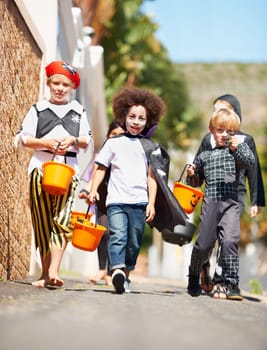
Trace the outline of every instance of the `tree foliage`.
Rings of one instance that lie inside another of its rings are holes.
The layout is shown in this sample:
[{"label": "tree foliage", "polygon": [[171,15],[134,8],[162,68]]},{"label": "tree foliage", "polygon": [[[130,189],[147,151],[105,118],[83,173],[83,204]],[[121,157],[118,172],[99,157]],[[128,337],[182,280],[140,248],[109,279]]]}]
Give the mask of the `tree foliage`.
[{"label": "tree foliage", "polygon": [[[104,48],[105,81],[106,85],[106,93],[108,102],[116,92],[123,86],[127,84],[131,84],[150,89],[162,97],[167,106],[167,113],[160,123],[157,131],[154,137],[167,148],[172,147],[172,148],[189,146],[188,140],[199,129],[201,121],[201,117],[194,111],[189,108],[188,94],[185,81],[175,66],[168,57],[168,53],[162,44],[157,39],[155,35],[158,25],[152,21],[150,17],[142,13],[141,8],[143,0],[116,0],[114,15],[106,26],[106,30],[101,44]],[[109,103],[109,116],[112,118],[111,108]]]}]

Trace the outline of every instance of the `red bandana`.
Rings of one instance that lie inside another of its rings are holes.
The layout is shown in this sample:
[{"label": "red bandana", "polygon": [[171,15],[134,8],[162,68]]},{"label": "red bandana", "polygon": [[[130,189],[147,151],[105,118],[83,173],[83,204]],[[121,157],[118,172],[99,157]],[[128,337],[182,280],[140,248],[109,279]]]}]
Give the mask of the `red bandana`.
[{"label": "red bandana", "polygon": [[55,74],[60,74],[64,75],[70,79],[74,84],[74,89],[77,89],[80,84],[80,77],[78,72],[76,68],[73,67],[67,63],[63,61],[54,61],[45,67],[47,77],[49,77]]}]

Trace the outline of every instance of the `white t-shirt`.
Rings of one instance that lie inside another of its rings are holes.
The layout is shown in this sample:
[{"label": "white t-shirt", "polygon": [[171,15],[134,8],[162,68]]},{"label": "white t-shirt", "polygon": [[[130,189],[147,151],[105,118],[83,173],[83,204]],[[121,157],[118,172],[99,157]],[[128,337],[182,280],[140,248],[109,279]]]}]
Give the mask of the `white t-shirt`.
[{"label": "white t-shirt", "polygon": [[[59,118],[63,118],[70,110],[73,110],[81,115],[79,136],[84,136],[87,138],[88,144],[92,141],[91,132],[86,113],[83,109],[83,107],[78,101],[74,100],[69,103],[62,105],[53,104],[46,100],[42,100],[36,104],[39,111],[44,110],[48,108],[52,110]],[[25,142],[28,137],[36,137],[36,133],[38,121],[36,109],[32,106],[23,121],[20,132],[16,136],[14,142],[16,147],[21,146],[20,142],[21,138]],[[28,168],[28,174],[30,174],[34,168],[38,168],[42,170],[42,163],[52,160],[52,154],[39,150],[35,150],[30,161]],[[71,134],[61,125],[58,125],[41,138],[45,139],[68,136]],[[74,168],[77,175],[78,171],[78,160],[74,157],[67,157],[67,163]],[[57,155],[53,161],[65,163],[64,156]],[[78,149],[73,146],[69,147],[68,151],[77,153]]]},{"label": "white t-shirt", "polygon": [[98,164],[104,165],[106,167],[111,166],[111,172],[108,187],[108,193],[106,203],[106,205],[113,204],[130,204],[147,203],[148,201],[147,179],[148,169],[148,162],[143,147],[138,137],[129,137],[122,135],[124,136],[114,137],[107,140],[98,154],[95,161]]}]

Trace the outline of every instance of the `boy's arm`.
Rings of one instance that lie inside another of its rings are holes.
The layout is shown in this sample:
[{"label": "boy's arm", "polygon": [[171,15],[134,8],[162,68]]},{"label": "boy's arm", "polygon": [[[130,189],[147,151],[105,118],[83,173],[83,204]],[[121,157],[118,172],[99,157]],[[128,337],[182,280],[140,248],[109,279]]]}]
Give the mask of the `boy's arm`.
[{"label": "boy's arm", "polygon": [[152,221],[155,215],[155,205],[157,190],[157,182],[153,171],[151,166],[149,164],[148,171],[148,204],[146,208],[146,222],[148,222]]},{"label": "boy's arm", "polygon": [[232,155],[233,155],[237,165],[240,168],[248,168],[254,165],[255,163],[255,157],[253,153],[249,147],[245,142],[238,144],[235,150],[232,150]]},{"label": "boy's arm", "polygon": [[88,197],[88,201],[91,203],[94,203],[95,201],[100,199],[99,194],[97,191],[99,186],[102,182],[105,176],[106,170],[108,169],[104,166],[99,164],[97,164],[93,175],[91,189]]},{"label": "boy's arm", "polygon": [[81,190],[78,196],[80,197],[78,198],[84,199],[88,199],[88,195],[89,196],[92,184],[92,180],[96,172],[97,166],[97,164],[95,163],[93,163],[91,176],[90,177],[86,185],[86,187]]},{"label": "boy's arm", "polygon": [[194,187],[200,187],[203,183],[205,178],[204,177],[203,169],[201,163],[202,165],[200,158],[202,156],[198,156],[196,157],[195,158],[194,163],[189,165],[186,170],[187,170],[186,183]]},{"label": "boy's arm", "polygon": [[[24,140],[20,140],[23,147],[28,147],[37,150],[48,150],[52,153],[54,153],[57,149],[57,154],[61,155],[65,154],[68,148],[74,144],[76,138],[72,136],[68,136],[63,138],[49,138],[49,139],[30,137],[32,136],[27,136]],[[59,142],[60,144],[58,148],[58,146]]]},{"label": "boy's arm", "polygon": [[[92,133],[91,128],[89,124],[87,114],[85,110],[84,110],[81,117],[79,134],[78,139],[78,147],[84,149],[88,147],[90,143],[94,142],[93,141]],[[77,143],[76,137],[73,145],[75,146]]]},{"label": "boy's arm", "polygon": [[79,198],[82,199],[86,199],[87,201],[89,194],[90,196],[90,191],[92,183],[92,179],[90,179],[85,188],[81,189],[78,195]]}]

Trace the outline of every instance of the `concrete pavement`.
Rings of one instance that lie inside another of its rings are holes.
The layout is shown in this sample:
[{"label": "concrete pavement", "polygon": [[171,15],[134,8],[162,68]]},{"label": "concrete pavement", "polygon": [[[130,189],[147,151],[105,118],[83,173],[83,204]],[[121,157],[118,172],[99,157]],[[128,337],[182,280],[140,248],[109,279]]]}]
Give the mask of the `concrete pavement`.
[{"label": "concrete pavement", "polygon": [[29,281],[24,280],[13,282],[0,282],[0,350],[12,350],[16,349],[39,350],[54,348],[60,350],[79,349],[139,350],[176,349],[205,349],[262,350],[267,348],[267,305],[266,298],[253,296],[243,292],[244,298],[243,302],[216,300],[204,295],[194,299],[186,293],[186,288],[172,281],[164,280],[159,280],[133,276],[132,293],[120,295],[115,294],[110,286],[88,284],[85,278],[65,278],[64,288],[49,288],[39,289],[31,286]]}]

